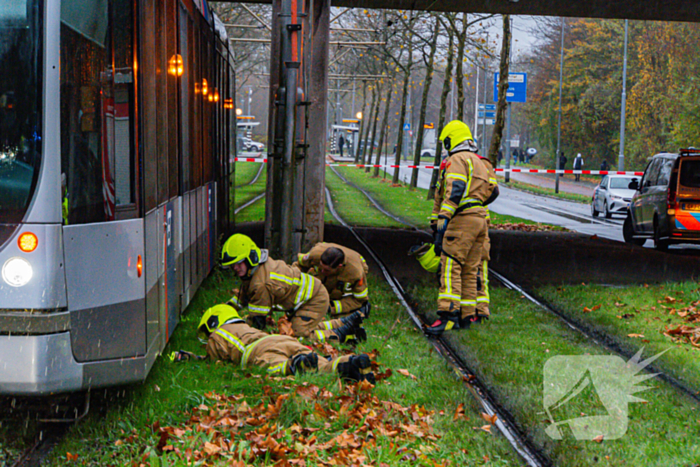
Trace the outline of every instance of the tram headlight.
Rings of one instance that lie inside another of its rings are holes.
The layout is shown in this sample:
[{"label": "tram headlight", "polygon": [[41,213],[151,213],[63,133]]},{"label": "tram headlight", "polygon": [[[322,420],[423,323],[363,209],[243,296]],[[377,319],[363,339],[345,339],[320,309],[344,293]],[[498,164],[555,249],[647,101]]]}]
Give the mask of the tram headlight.
[{"label": "tram headlight", "polygon": [[33,275],[33,270],[31,264],[25,259],[18,257],[14,257],[7,260],[3,266],[2,271],[2,276],[5,282],[11,286],[15,287],[19,287],[23,286],[29,282]]}]

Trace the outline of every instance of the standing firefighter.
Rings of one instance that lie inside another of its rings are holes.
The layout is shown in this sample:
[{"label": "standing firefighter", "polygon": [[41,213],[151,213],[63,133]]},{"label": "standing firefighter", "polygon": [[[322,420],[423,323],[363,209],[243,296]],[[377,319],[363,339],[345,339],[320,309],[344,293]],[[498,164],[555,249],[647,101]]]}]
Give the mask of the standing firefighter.
[{"label": "standing firefighter", "polygon": [[319,371],[325,373],[337,373],[343,379],[353,381],[366,380],[375,385],[375,378],[371,370],[371,363],[368,355],[346,355],[330,360],[318,355],[293,337],[267,334],[248,325],[239,315],[235,308],[226,304],[220,304],[208,309],[204,314],[198,326],[199,339],[207,339],[206,356],[215,361],[230,361],[236,364],[240,363],[243,369],[250,366],[266,367],[269,374],[280,376],[301,374],[307,371]]},{"label": "standing firefighter", "polygon": [[285,311],[291,322],[292,329],[295,337],[303,337],[322,342],[329,341],[346,342],[356,337],[363,338],[357,331],[365,331],[360,327],[363,317],[359,312],[343,318],[323,322],[329,307],[329,295],[320,280],[288,265],[284,261],[269,259],[267,250],[261,250],[248,236],[241,234],[234,234],[225,243],[222,249],[222,266],[231,267],[242,280],[242,285],[237,296],[233,297],[229,303],[239,309],[248,306],[250,324],[259,329],[264,328],[267,316],[275,309]]},{"label": "standing firefighter", "polygon": [[440,138],[449,154],[442,169],[431,218],[431,227],[435,233],[435,252],[440,254],[440,286],[438,298],[438,318],[427,330],[427,334],[438,335],[447,330],[467,327],[478,318],[476,313],[477,295],[477,271],[483,255],[483,245],[487,235],[486,211],[485,204],[492,201],[496,186],[485,163],[475,153],[477,149],[468,126],[463,122],[455,120],[450,122],[443,128]]},{"label": "standing firefighter", "polygon": [[328,292],[331,300],[330,313],[332,317],[346,316],[357,310],[361,312],[365,319],[369,314],[370,308],[368,297],[367,274],[369,270],[365,260],[360,254],[353,250],[337,244],[323,242],[316,244],[307,254],[299,253],[298,262],[293,264],[302,270],[320,279]]},{"label": "standing firefighter", "polygon": [[[480,263],[477,272],[477,290],[476,321],[478,322],[485,319],[489,319],[490,313],[490,302],[488,268],[488,263],[490,260],[490,246],[491,246],[489,234],[490,218],[490,213],[489,208],[485,205],[486,215],[486,234],[482,248],[482,254]],[[498,189],[496,176],[491,162],[486,158],[479,156],[487,169],[489,174],[489,183],[495,187],[493,192],[489,199],[489,203],[493,201],[498,195]]]}]

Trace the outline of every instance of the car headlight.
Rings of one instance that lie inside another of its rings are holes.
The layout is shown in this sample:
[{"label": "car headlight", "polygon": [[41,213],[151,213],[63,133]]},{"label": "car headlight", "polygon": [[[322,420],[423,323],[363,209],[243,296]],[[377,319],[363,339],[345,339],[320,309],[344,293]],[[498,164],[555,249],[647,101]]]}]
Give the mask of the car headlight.
[{"label": "car headlight", "polygon": [[3,266],[2,271],[2,276],[6,283],[14,287],[19,287],[23,286],[29,282],[33,275],[33,270],[31,264],[25,259],[18,257],[14,257],[7,260]]},{"label": "car headlight", "polygon": [[615,195],[611,195],[611,199],[617,200],[621,200],[624,199],[620,196]]}]

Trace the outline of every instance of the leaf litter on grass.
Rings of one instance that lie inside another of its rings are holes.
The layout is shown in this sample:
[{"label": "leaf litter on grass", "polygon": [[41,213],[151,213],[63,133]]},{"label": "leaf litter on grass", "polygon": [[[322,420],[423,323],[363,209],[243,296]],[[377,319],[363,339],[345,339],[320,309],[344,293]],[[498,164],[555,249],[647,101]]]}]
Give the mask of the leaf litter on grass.
[{"label": "leaf litter on grass", "polygon": [[[439,449],[436,443],[439,437],[432,428],[434,412],[416,404],[408,406],[377,398],[372,392],[372,385],[365,381],[352,385],[342,385],[337,395],[325,388],[306,382],[293,386],[287,393],[277,393],[269,386],[265,386],[265,398],[260,402],[251,406],[243,394],[229,395],[211,392],[205,394],[206,401],[193,408],[188,420],[181,426],[161,426],[156,423],[152,428],[158,439],[150,453],[173,456],[183,461],[209,465],[220,462],[243,466],[257,461],[281,466],[334,465],[360,465],[375,464],[369,457],[376,448],[378,440],[386,440],[396,461],[418,463],[422,465],[448,465],[450,462],[430,459],[427,455]],[[283,415],[290,406],[297,410],[303,409],[299,418],[304,421],[304,426],[296,420],[287,421]]]}]

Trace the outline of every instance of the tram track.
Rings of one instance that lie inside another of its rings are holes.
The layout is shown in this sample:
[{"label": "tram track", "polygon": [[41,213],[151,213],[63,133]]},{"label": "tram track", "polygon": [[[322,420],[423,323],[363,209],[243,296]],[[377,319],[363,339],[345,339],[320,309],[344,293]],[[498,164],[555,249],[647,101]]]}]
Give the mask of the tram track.
[{"label": "tram track", "polygon": [[[532,292],[512,281],[490,268],[489,271],[490,275],[495,278],[505,287],[518,293],[523,297],[540,308],[558,319],[569,328],[576,332],[581,334],[597,345],[602,347],[628,360],[634,356],[634,353],[627,350],[617,343],[609,336],[588,326],[584,323],[575,321],[564,313],[537,296]],[[688,396],[696,402],[700,403],[700,390],[697,388],[691,388],[681,381],[665,372],[660,368],[652,363],[646,365],[645,370],[651,373],[677,390]]]},{"label": "tram track", "polygon": [[[464,360],[448,341],[442,337],[428,339],[435,349],[454,369],[460,377],[484,412],[490,416],[496,415],[495,425],[528,466],[549,466],[553,463],[540,451],[533,444],[517,426],[512,415],[499,404],[497,400],[486,388]],[[326,187],[326,198],[328,208],[332,215],[343,227],[347,228],[352,235],[363,247],[380,268],[387,282],[417,328],[422,331],[428,324],[423,316],[413,309],[401,284],[391,272],[373,248],[357,233],[355,229],[342,219],[335,209],[330,192]],[[366,197],[371,198],[366,192]]]}]

